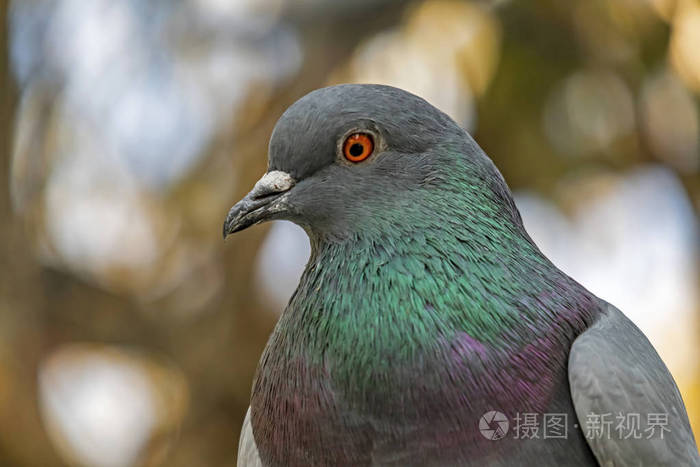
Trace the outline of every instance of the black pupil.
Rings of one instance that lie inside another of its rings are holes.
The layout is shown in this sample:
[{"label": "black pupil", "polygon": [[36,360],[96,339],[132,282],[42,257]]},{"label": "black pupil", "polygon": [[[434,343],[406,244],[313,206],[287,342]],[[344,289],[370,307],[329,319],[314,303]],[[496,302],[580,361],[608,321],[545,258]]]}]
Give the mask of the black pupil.
[{"label": "black pupil", "polygon": [[364,146],[360,143],[356,143],[352,144],[349,150],[350,154],[354,157],[357,157],[361,155],[364,151]]}]

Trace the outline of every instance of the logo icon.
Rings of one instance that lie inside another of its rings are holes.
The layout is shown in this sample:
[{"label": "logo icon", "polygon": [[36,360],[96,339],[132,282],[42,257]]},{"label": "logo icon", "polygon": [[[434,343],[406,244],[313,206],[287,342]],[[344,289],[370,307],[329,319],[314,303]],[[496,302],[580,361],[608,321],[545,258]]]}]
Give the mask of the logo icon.
[{"label": "logo icon", "polygon": [[509,427],[509,421],[505,414],[494,410],[485,413],[479,420],[479,430],[484,437],[489,440],[498,440],[503,438],[507,434]]}]

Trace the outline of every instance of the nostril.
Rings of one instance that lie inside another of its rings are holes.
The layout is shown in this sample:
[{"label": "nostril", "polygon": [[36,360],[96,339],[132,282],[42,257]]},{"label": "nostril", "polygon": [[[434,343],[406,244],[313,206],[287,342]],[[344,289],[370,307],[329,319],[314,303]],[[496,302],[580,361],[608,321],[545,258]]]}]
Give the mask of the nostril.
[{"label": "nostril", "polygon": [[289,190],[295,184],[295,180],[287,173],[279,171],[272,171],[265,174],[255,185],[250,194],[250,198],[254,200],[261,200]]}]

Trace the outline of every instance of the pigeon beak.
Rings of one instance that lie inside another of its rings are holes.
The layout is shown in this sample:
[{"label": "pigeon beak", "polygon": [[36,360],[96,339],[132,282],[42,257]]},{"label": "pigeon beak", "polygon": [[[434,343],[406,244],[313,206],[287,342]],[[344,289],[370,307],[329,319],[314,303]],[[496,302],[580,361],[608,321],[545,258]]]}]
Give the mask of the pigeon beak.
[{"label": "pigeon beak", "polygon": [[223,230],[224,239],[230,234],[237,232],[253,225],[269,219],[275,214],[285,210],[284,195],[297,183],[288,173],[280,171],[270,171],[262,177],[245,197],[231,208],[224,223]]}]

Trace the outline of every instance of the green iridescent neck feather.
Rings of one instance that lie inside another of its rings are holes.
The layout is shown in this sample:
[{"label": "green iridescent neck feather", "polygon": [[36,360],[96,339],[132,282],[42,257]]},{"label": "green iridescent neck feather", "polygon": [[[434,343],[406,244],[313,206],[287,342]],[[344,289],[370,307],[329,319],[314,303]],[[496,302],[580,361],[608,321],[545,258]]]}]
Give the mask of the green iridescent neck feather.
[{"label": "green iridescent neck feather", "polygon": [[431,345],[438,339],[451,339],[456,332],[465,332],[478,342],[491,343],[507,341],[516,346],[529,337],[526,330],[553,320],[577,329],[586,317],[566,312],[579,308],[577,301],[590,299],[587,292],[555,267],[540,252],[526,233],[505,183],[487,158],[476,161],[459,157],[467,151],[459,146],[442,158],[444,164],[424,172],[425,182],[416,190],[407,189],[390,198],[379,196],[377,203],[370,199],[346,229],[345,236],[321,236],[311,230],[312,256],[296,291],[282,319],[285,329],[306,329],[300,336],[308,353],[348,345],[347,352],[379,352],[395,355],[410,354],[423,345]]}]

